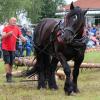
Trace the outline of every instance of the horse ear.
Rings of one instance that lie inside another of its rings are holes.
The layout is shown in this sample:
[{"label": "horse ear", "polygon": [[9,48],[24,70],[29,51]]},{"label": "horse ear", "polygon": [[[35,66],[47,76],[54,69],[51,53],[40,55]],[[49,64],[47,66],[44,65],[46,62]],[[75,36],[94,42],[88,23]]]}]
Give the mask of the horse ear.
[{"label": "horse ear", "polygon": [[73,0],[70,5],[70,10],[73,10],[74,9]]},{"label": "horse ear", "polygon": [[86,14],[89,9],[88,7],[87,9],[83,11],[84,15]]}]

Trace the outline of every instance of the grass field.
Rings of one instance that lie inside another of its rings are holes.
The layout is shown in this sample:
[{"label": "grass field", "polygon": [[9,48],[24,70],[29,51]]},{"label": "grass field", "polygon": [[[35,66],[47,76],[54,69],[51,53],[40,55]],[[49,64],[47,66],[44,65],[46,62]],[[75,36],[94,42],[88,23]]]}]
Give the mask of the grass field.
[{"label": "grass field", "polygon": [[90,52],[85,54],[84,62],[96,63],[100,63],[100,52]]},{"label": "grass field", "polygon": [[[65,95],[63,90],[64,82],[63,80],[57,80],[57,83],[59,87],[59,90],[57,91],[52,91],[48,89],[46,90],[37,90],[36,88],[37,84],[38,83],[33,81],[31,82],[19,82],[19,81],[24,78],[15,78],[13,79],[17,82],[16,83],[8,84],[4,82],[5,80],[5,78],[3,74],[4,74],[3,62],[0,62],[0,100],[100,100],[100,69],[87,69],[82,71],[82,73],[80,70],[79,80],[78,78],[78,83],[80,91],[80,93],[75,95],[76,96],[67,96]],[[100,51],[99,53],[95,52],[90,53],[86,54],[84,62],[93,62],[100,63]]]}]

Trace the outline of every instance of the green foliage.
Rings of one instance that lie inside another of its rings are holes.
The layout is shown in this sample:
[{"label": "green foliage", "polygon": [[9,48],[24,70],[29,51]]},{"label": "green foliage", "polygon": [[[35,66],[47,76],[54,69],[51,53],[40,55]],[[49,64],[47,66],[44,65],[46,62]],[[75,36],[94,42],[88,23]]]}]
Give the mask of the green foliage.
[{"label": "green foliage", "polygon": [[30,18],[33,23],[34,23],[38,22],[41,18],[50,17],[55,17],[55,14],[57,6],[61,4],[64,4],[64,0],[0,0],[0,21],[4,21],[3,22],[9,18],[9,17],[16,16],[16,12],[19,12],[24,11],[28,13],[28,17]]},{"label": "green foliage", "polygon": [[3,61],[0,61],[0,73],[4,73],[4,65]]},{"label": "green foliage", "polygon": [[41,15],[41,9],[42,1],[40,0],[0,0],[0,21],[4,21],[3,22],[10,17],[15,16],[16,16],[16,12],[20,13],[20,12],[24,11],[28,13],[28,17],[31,18],[32,22],[37,22],[37,19],[38,21]]},{"label": "green foliage", "polygon": [[48,18],[52,17],[50,18],[55,17],[55,14],[57,6],[56,2],[55,2],[52,0],[43,0],[42,11],[41,12],[42,18],[46,18],[50,17]]},{"label": "green foliage", "polygon": [[65,4],[64,0],[41,0],[43,1],[42,10],[41,12],[42,18],[55,18],[56,17],[55,14],[57,11],[57,7],[60,5],[64,5]]},{"label": "green foliage", "polygon": [[40,20],[41,16],[42,4],[43,4],[42,0],[30,0],[31,2],[30,7],[27,7],[26,10],[28,12],[28,16],[34,24],[35,23],[36,23]]},{"label": "green foliage", "polygon": [[7,20],[8,18],[12,16],[16,16],[16,11],[20,8],[20,4],[19,0],[0,0],[0,20],[3,21]]}]

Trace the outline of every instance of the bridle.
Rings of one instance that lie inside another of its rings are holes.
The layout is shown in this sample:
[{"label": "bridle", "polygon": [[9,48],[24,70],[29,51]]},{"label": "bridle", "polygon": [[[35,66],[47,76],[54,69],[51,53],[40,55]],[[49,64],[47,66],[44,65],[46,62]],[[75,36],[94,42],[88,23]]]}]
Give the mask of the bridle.
[{"label": "bridle", "polygon": [[81,21],[77,29],[75,31],[72,27],[68,27],[70,26],[64,28],[63,30],[62,28],[63,34],[66,34],[65,30],[66,31],[67,30],[71,32],[73,36],[72,40],[80,33],[78,32],[83,24],[83,22]]}]

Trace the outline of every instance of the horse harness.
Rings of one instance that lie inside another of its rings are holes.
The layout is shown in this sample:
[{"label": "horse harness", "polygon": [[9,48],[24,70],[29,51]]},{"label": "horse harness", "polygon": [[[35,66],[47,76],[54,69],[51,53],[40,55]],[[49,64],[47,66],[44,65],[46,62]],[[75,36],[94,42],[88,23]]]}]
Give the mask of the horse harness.
[{"label": "horse harness", "polygon": [[[76,45],[79,45],[79,47],[82,47],[84,43],[86,43],[87,40],[85,36],[80,39],[73,39],[76,37],[78,33],[76,34],[75,32],[71,27],[67,27],[63,28],[63,26],[61,26],[60,22],[61,24],[61,19],[59,22],[55,24],[50,34],[50,42],[41,50],[42,49],[38,47],[38,45],[37,47],[33,41],[33,46],[41,52],[38,53],[44,53],[48,55],[50,55],[52,54],[50,54],[46,51],[45,50],[51,45],[55,45],[51,43],[55,42],[57,40],[59,43],[63,44],[64,42],[61,37],[64,33],[65,35],[65,30],[67,30],[71,32],[74,36],[73,35],[72,42],[68,45],[74,46],[75,50],[79,49],[77,48],[78,46]],[[53,48],[55,52],[54,53],[52,56],[55,56],[56,57],[55,53],[56,51],[56,47],[54,46],[54,48]],[[57,32],[56,33],[55,35],[55,30],[58,28]],[[60,26],[59,28],[57,27]]]}]

